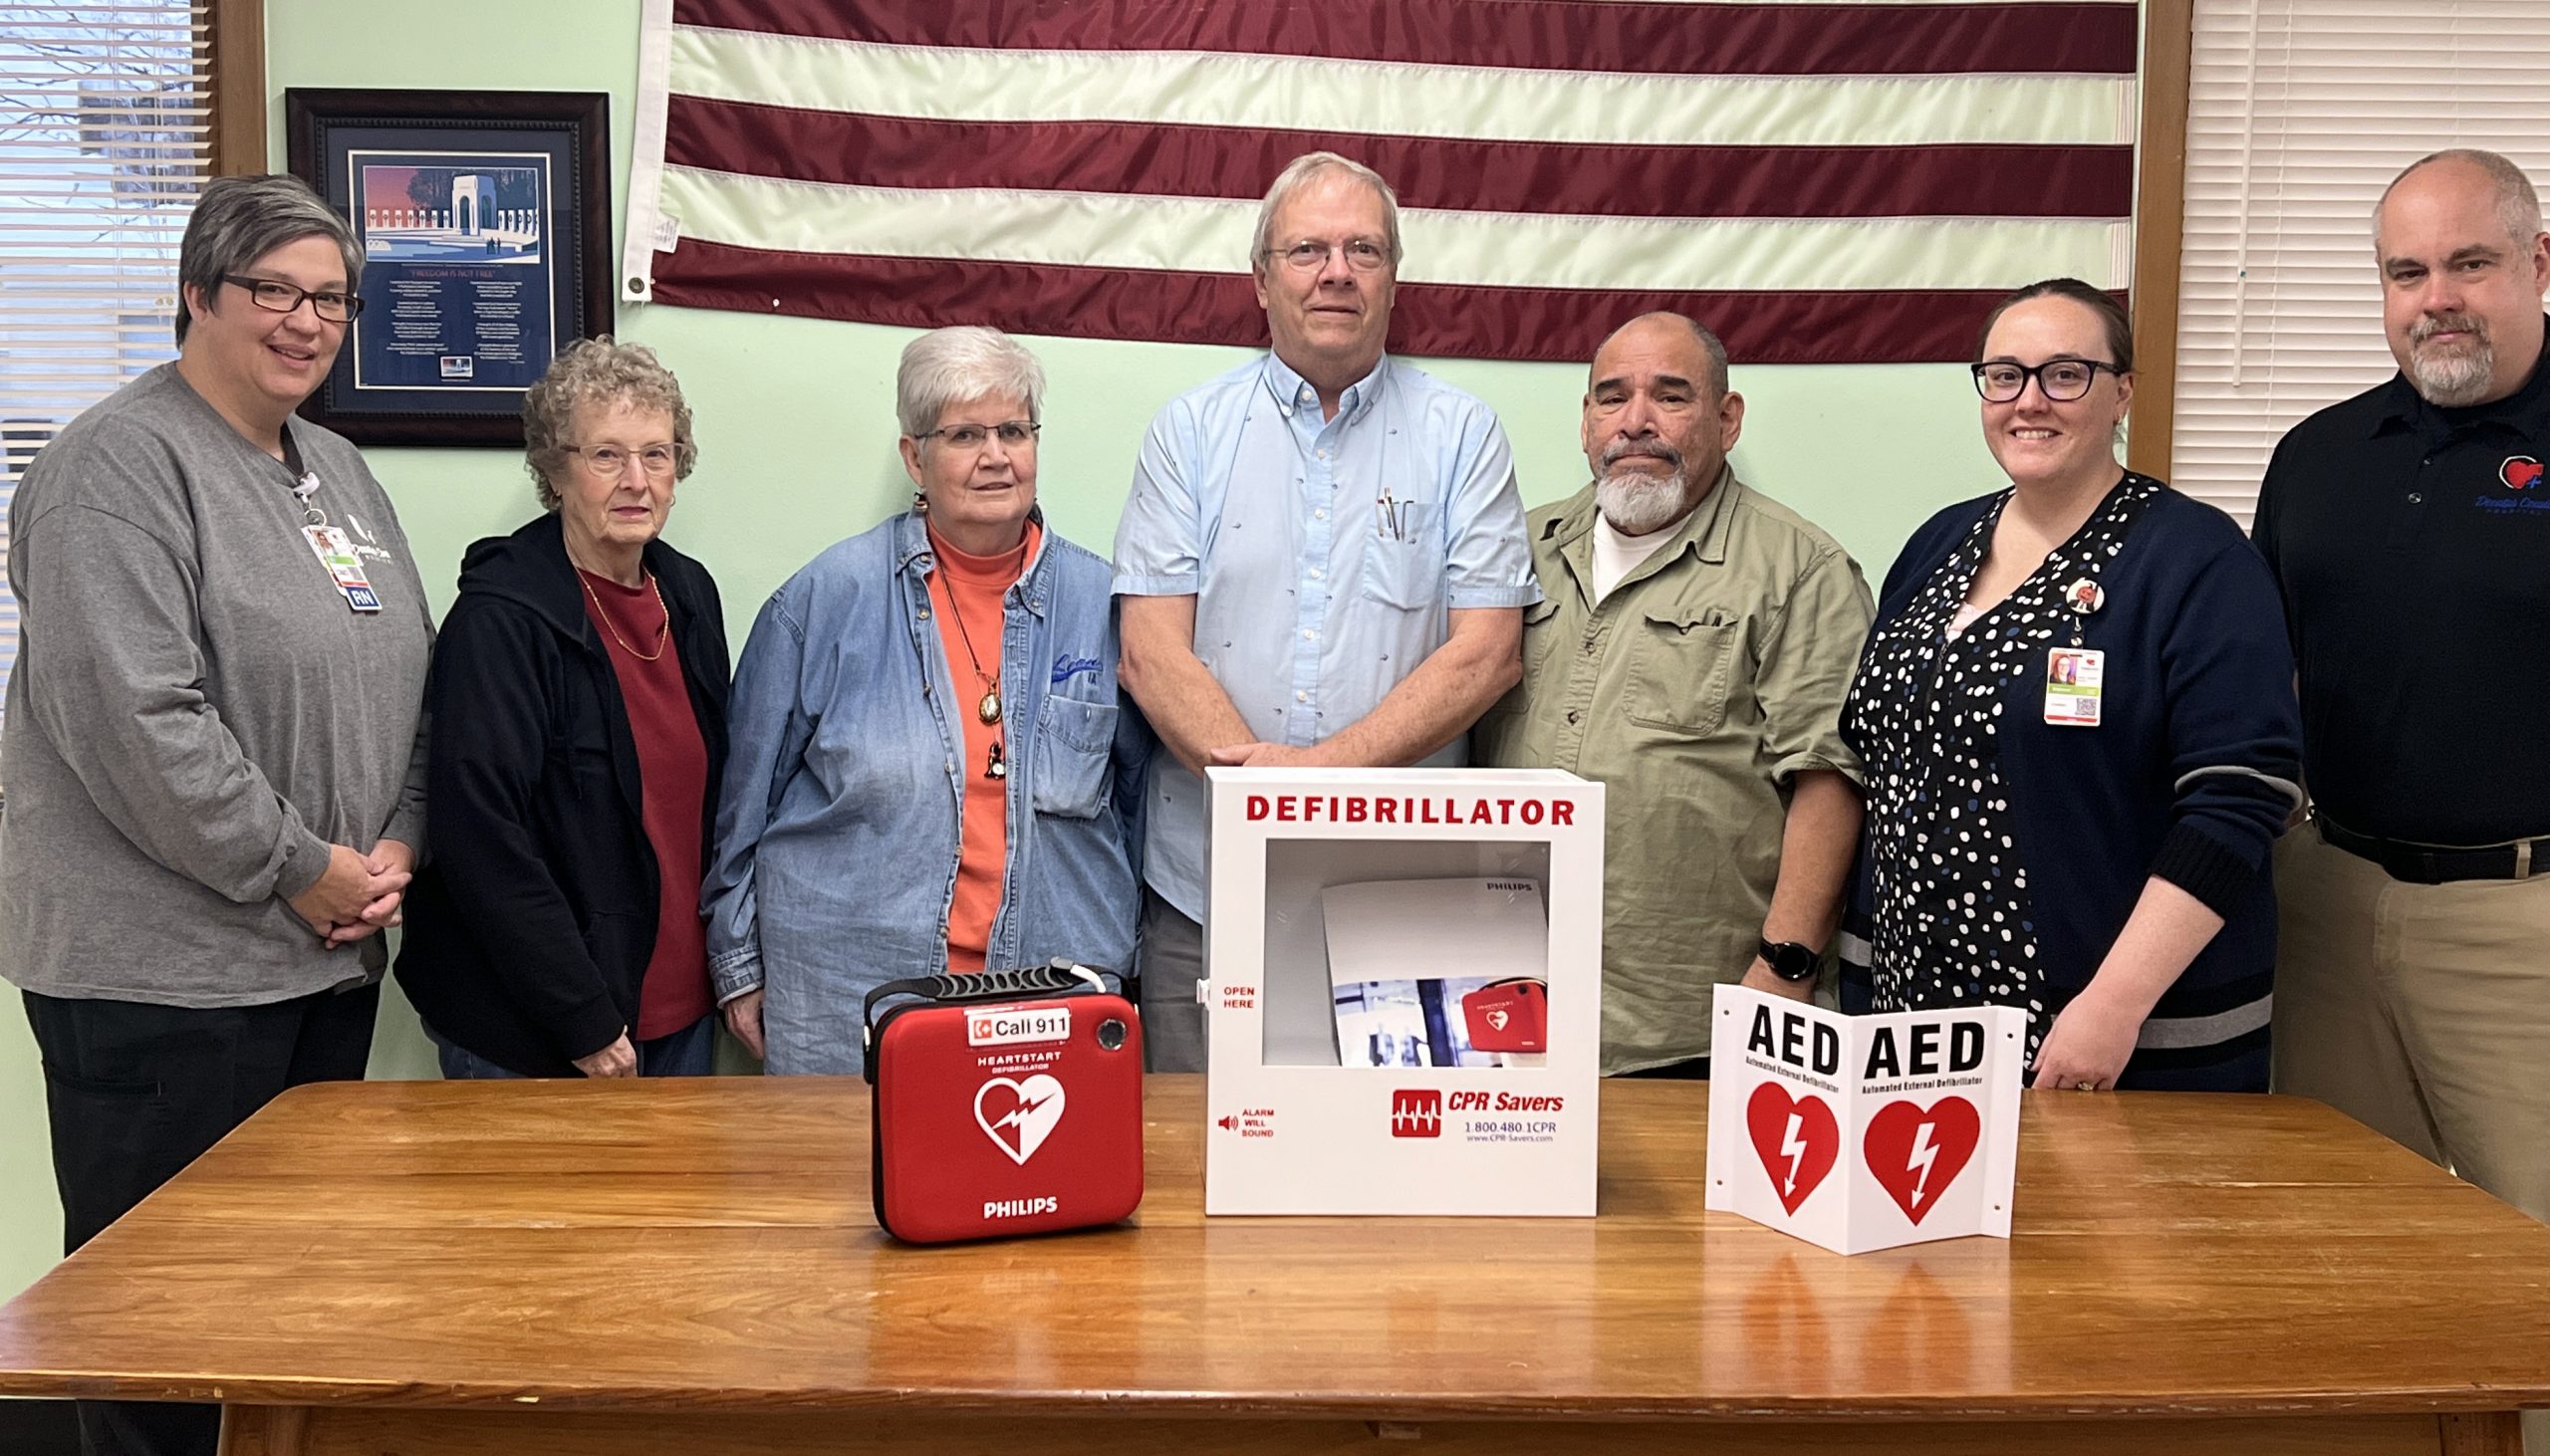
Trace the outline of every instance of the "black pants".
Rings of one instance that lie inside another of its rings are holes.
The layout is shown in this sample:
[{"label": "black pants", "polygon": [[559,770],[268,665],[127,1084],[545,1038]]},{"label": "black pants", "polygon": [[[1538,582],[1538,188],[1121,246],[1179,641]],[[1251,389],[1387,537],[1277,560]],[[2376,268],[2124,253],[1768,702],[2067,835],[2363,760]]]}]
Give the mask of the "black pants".
[{"label": "black pants", "polygon": [[[379,997],[378,983],[263,1006],[205,1009],[107,1000],[63,999],[22,992],[43,1065],[53,1158],[64,1217],[66,1254],[76,1251],[287,1088],[318,1081],[362,1080],[368,1061]],[[213,1456],[218,1436],[218,1406],[83,1400],[78,1405],[83,1456]]]}]

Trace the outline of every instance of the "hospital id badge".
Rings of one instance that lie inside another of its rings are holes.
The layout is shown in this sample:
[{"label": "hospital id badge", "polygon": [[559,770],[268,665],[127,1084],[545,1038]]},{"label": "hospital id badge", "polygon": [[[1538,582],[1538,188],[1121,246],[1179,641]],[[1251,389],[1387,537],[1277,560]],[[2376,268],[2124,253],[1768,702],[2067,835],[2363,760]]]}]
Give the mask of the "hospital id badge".
[{"label": "hospital id badge", "polygon": [[2044,718],[2051,726],[2097,726],[2101,719],[2104,649],[2051,648],[2046,684]]},{"label": "hospital id badge", "polygon": [[320,525],[302,527],[302,533],[337,588],[356,612],[378,612],[382,604],[362,568],[350,539],[342,528]]}]

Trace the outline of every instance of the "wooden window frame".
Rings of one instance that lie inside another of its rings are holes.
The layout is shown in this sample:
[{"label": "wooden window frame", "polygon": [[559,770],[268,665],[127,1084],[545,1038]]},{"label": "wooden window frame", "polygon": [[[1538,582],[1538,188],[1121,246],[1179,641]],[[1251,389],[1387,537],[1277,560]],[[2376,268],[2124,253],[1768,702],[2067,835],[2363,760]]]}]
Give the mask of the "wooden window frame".
[{"label": "wooden window frame", "polygon": [[264,0],[208,0],[210,27],[208,50],[213,111],[209,170],[215,176],[265,173],[268,169]]},{"label": "wooden window frame", "polygon": [[2191,47],[2194,0],[2144,0],[2145,50],[2140,78],[2141,117],[2131,308],[2138,377],[2128,443],[2128,465],[2145,474],[2167,480],[2170,469],[2183,223]]}]

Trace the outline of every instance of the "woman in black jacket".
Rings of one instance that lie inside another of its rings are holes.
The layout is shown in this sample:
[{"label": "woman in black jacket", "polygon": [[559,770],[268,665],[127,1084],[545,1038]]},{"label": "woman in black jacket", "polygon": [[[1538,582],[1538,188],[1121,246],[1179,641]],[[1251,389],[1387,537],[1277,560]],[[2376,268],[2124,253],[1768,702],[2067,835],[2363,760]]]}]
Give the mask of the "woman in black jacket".
[{"label": "woman in black jacket", "polygon": [[2119,462],[2114,435],[2130,407],[2135,379],[2131,322],[2110,295],[2076,279],[2054,279],[2016,291],[1991,314],[1973,370],[1986,441],[2010,486],[1941,511],[1913,535],[1889,575],[1841,729],[1866,762],[1869,814],[1852,924],[1865,926],[1866,954],[1844,953],[1845,1010],[1927,1010],[1989,1004],[2025,1009],[2034,1086],[2068,1090],[2265,1091],[2268,1070],[2275,916],[2269,849],[2299,798],[2300,727],[2287,637],[2271,575],[2233,520]]},{"label": "woman in black jacket", "polygon": [[599,339],[564,351],[524,400],[528,463],[548,512],[510,535],[477,542],[465,556],[457,599],[436,639],[428,688],[427,862],[409,892],[397,978],[437,1046],[446,1077],[706,1075],[711,1069],[714,1015],[698,901],[713,793],[723,768],[729,663],[718,591],[706,570],[659,540],[678,483],[696,463],[690,415],[674,378],[647,349]]}]

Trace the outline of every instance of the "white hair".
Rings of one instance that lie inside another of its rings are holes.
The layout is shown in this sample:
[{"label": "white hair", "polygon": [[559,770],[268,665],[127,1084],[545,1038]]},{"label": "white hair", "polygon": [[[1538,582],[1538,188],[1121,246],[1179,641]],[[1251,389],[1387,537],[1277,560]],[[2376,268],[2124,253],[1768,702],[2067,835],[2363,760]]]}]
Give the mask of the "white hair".
[{"label": "white hair", "polygon": [[1343,174],[1361,182],[1376,192],[1383,205],[1385,242],[1390,261],[1395,267],[1402,258],[1396,191],[1376,170],[1335,152],[1323,150],[1299,155],[1280,172],[1265,195],[1257,219],[1252,264],[1264,261],[1274,249],[1273,228],[1277,208],[1296,191],[1324,174]]},{"label": "white hair", "polygon": [[896,412],[901,434],[926,441],[947,406],[994,395],[1014,395],[1023,401],[1030,421],[1040,420],[1045,377],[1041,364],[1029,351],[999,330],[982,326],[955,326],[932,331],[911,342],[901,354],[896,382]]}]

